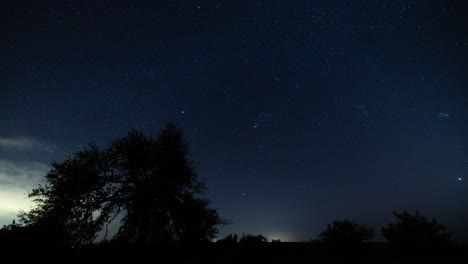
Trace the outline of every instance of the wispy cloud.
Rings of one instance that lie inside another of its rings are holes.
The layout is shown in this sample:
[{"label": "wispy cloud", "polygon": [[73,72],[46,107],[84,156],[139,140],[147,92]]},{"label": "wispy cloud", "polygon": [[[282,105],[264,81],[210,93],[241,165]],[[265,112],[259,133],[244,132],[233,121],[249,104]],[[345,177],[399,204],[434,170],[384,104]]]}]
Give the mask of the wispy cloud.
[{"label": "wispy cloud", "polygon": [[27,194],[40,183],[42,178],[46,174],[50,167],[45,164],[33,161],[21,162],[0,159],[0,226],[9,223],[20,210],[29,210],[33,204],[31,200],[27,198]]},{"label": "wispy cloud", "polygon": [[36,186],[45,174],[49,170],[49,166],[45,164],[38,162],[33,161],[27,162],[16,162],[8,160],[4,160],[0,159],[0,186],[3,187],[8,186],[25,187],[29,187]]},{"label": "wispy cloud", "polygon": [[32,138],[22,137],[0,137],[0,149],[4,149],[25,150],[32,150],[50,152],[52,151],[51,147],[47,144],[45,143]]}]

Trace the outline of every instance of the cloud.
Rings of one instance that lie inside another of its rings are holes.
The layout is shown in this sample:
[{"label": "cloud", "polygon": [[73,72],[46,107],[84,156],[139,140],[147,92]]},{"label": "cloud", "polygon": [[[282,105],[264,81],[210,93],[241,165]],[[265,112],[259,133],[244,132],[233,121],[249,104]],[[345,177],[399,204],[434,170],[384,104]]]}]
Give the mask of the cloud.
[{"label": "cloud", "polygon": [[43,177],[48,171],[51,168],[45,164],[33,161],[25,162],[20,162],[0,159],[0,226],[10,223],[13,220],[20,210],[29,210],[33,205],[31,199],[28,199],[27,194],[40,183]]},{"label": "cloud", "polygon": [[36,150],[40,151],[51,152],[52,150],[49,145],[32,138],[22,137],[12,138],[4,137],[0,137],[0,149],[26,150]]},{"label": "cloud", "polygon": [[42,177],[46,174],[50,167],[45,164],[38,162],[33,161],[25,162],[16,162],[8,160],[4,160],[0,159],[0,186],[4,187],[5,186],[28,187],[32,187],[37,185]]}]

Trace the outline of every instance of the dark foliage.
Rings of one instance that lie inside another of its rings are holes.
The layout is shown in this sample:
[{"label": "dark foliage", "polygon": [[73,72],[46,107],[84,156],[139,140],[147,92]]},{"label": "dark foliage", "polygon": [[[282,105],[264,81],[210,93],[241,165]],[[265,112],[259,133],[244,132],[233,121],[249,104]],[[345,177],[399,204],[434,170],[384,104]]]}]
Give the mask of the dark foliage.
[{"label": "dark foliage", "polygon": [[19,224],[14,221],[11,224],[3,226],[0,230],[0,248],[4,250],[20,249],[25,250],[29,250],[33,249],[37,250],[52,249],[64,249],[68,246],[62,241],[66,241],[66,235],[60,227],[54,222],[43,221],[34,225],[27,225]]},{"label": "dark foliage", "polygon": [[428,249],[446,247],[452,244],[450,239],[451,233],[446,232],[446,227],[438,223],[437,223],[435,219],[429,220],[416,211],[413,215],[405,211],[400,214],[395,212],[393,213],[397,219],[396,223],[391,223],[382,228],[382,234],[393,246],[404,249],[423,248]]},{"label": "dark foliage", "polygon": [[115,239],[142,246],[171,242],[192,242],[207,241],[214,237],[217,232],[217,226],[226,223],[218,214],[215,209],[208,208],[209,201],[199,197],[204,191],[204,184],[198,180],[192,162],[188,160],[188,147],[182,136],[182,132],[172,124],[168,124],[154,140],[137,131],[131,131],[126,137],[116,140],[106,149],[102,150],[92,144],[84,150],[77,152],[70,158],[60,163],[54,162],[51,169],[45,177],[45,185],[41,185],[30,193],[30,197],[34,198],[38,206],[29,212],[20,215],[23,225],[29,228],[50,225],[59,230],[56,238],[67,245],[82,245],[93,241],[99,231],[104,230],[107,237],[109,224],[119,216],[124,217]]},{"label": "dark foliage", "polygon": [[235,234],[230,234],[225,237],[217,241],[217,244],[224,245],[233,245],[237,244],[242,245],[259,245],[268,242],[268,239],[264,236],[260,234],[258,235],[247,234],[243,234],[240,238]]},{"label": "dark foliage", "polygon": [[262,234],[256,235],[246,234],[248,235],[243,234],[239,241],[240,244],[251,245],[256,244],[260,244],[268,242],[268,239],[264,236]]},{"label": "dark foliage", "polygon": [[374,237],[375,233],[372,228],[362,224],[358,224],[353,221],[349,220],[344,220],[340,221],[333,221],[332,224],[328,224],[326,230],[319,234],[319,238],[322,243],[328,246],[347,246],[356,245],[366,240],[368,240]]},{"label": "dark foliage", "polygon": [[215,243],[226,245],[232,245],[238,243],[238,238],[237,234],[230,234],[225,237],[221,239],[217,240],[217,242]]}]

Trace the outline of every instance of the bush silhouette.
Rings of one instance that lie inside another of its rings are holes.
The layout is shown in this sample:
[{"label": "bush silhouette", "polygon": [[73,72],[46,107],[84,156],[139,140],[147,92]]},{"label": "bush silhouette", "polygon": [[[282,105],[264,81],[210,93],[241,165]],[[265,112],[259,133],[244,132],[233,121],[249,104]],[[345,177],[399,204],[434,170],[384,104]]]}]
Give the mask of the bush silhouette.
[{"label": "bush silhouette", "polygon": [[257,235],[247,234],[248,235],[243,234],[241,238],[239,239],[239,243],[245,245],[256,245],[268,242],[268,239],[264,236],[261,234]]},{"label": "bush silhouette", "polygon": [[232,245],[238,243],[238,236],[235,234],[230,234],[225,237],[221,239],[217,240],[218,245],[219,244],[226,245]]},{"label": "bush silhouette", "polygon": [[204,192],[205,188],[203,183],[199,181],[192,162],[187,159],[188,148],[181,131],[169,122],[156,138],[150,138],[135,130],[130,131],[126,137],[116,140],[107,148],[102,150],[92,144],[84,150],[80,151],[61,163],[53,162],[52,168],[45,177],[45,184],[33,189],[30,195],[38,205],[35,209],[20,215],[22,225],[29,227],[38,227],[53,224],[62,241],[68,245],[78,245],[92,242],[99,231],[104,230],[106,238],[109,224],[119,216],[123,218],[115,239],[143,246],[176,241],[185,242],[210,241],[217,232],[217,226],[227,222],[220,218],[216,210],[208,207],[209,201],[200,197]]},{"label": "bush silhouette", "polygon": [[0,248],[4,249],[27,249],[29,250],[34,249],[39,250],[49,248],[53,248],[57,249],[66,247],[66,235],[60,227],[56,223],[43,221],[34,225],[29,225],[19,224],[14,221],[11,224],[3,226],[0,230]]},{"label": "bush silhouette", "polygon": [[416,211],[413,215],[405,211],[401,214],[394,212],[393,213],[397,220],[395,224],[391,223],[382,228],[382,234],[393,246],[406,249],[415,248],[438,248],[447,246],[451,244],[451,240],[450,239],[451,233],[446,232],[445,226],[437,223],[435,219],[429,220]]},{"label": "bush silhouette", "polygon": [[348,220],[344,220],[340,221],[333,221],[332,224],[328,224],[327,228],[323,232],[319,234],[319,238],[322,243],[327,246],[348,246],[357,245],[363,241],[373,238],[375,233],[373,229],[365,225],[355,223],[354,221]]}]

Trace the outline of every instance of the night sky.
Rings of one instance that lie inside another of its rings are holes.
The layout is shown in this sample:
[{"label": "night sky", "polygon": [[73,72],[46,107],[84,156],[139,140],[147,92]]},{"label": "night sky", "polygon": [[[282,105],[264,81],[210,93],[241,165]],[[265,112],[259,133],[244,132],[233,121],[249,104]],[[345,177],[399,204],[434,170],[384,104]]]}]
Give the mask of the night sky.
[{"label": "night sky", "polygon": [[200,177],[207,185],[207,196],[222,217],[231,219],[232,224],[221,228],[220,237],[230,233],[261,233],[270,238],[297,241],[312,239],[333,220],[352,219],[378,228],[394,220],[392,210],[416,210],[446,225],[457,239],[468,241],[468,156],[466,151],[468,131],[468,3],[464,1],[376,1],[266,1],[114,1],[3,1],[0,9],[0,225],[11,222],[20,209],[27,210],[31,205],[25,194],[39,183],[53,160],[61,161],[93,141],[103,147],[135,128],[153,136],[169,121],[175,122],[183,129]]}]

